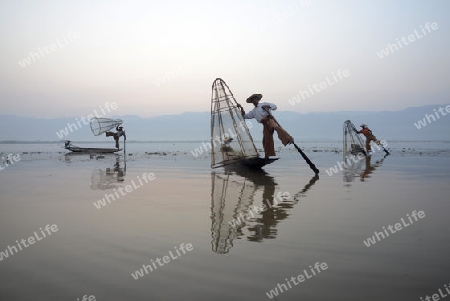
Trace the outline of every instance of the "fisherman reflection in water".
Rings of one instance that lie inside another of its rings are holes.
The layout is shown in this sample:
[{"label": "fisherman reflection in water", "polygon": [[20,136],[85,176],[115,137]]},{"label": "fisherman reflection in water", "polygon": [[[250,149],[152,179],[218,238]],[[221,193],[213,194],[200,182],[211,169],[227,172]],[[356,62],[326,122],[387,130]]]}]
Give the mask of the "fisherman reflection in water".
[{"label": "fisherman reflection in water", "polygon": [[124,140],[126,140],[126,136],[122,126],[117,126],[116,129],[117,133],[111,132],[106,132],[106,137],[113,136],[113,137],[115,141],[115,146],[118,150],[119,148],[119,139],[122,135],[124,138]]},{"label": "fisherman reflection in water", "polygon": [[262,99],[262,94],[253,94],[245,101],[248,103],[253,103],[254,107],[250,112],[246,113],[245,112],[242,106],[238,105],[245,120],[255,118],[258,122],[263,124],[263,146],[266,160],[268,157],[276,155],[274,145],[273,133],[277,130],[278,137],[285,146],[289,144],[294,143],[294,139],[279,125],[270,113],[270,110],[277,110],[277,105],[270,103],[260,103],[261,97]]},{"label": "fisherman reflection in water", "polygon": [[366,156],[365,161],[365,170],[360,174],[361,181],[365,181],[366,178],[370,178],[370,174],[371,174],[375,171],[377,167],[381,166],[381,165],[388,154],[386,154],[381,160],[377,160],[374,164],[371,164],[371,160],[372,156]]},{"label": "fisherman reflection in water", "polygon": [[249,225],[248,230],[250,234],[247,239],[250,241],[260,242],[264,239],[272,239],[276,238],[277,234],[277,226],[280,221],[288,217],[288,214],[285,207],[278,204],[286,200],[278,195],[276,199],[275,196],[276,182],[271,185],[265,185],[263,189],[262,199],[262,203],[265,209],[261,212],[261,216],[253,220],[255,224]]}]

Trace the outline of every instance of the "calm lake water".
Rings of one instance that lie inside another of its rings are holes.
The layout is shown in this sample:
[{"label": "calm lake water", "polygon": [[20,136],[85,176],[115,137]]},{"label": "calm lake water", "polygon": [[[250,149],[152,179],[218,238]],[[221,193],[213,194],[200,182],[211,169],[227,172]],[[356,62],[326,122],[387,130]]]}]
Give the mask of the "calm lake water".
[{"label": "calm lake water", "polygon": [[[343,160],[340,142],[315,142],[299,143],[322,173],[317,178],[294,148],[281,148],[279,159],[259,173],[240,168],[211,169],[208,152],[196,157],[190,152],[201,146],[203,142],[127,143],[127,154],[95,156],[67,154],[60,144],[0,144],[0,155],[19,154],[21,159],[9,166],[0,162],[0,232],[0,300],[81,300],[85,294],[99,300],[270,300],[269,294],[276,300],[419,300],[437,293],[450,283],[450,233],[448,188],[450,177],[450,144],[443,142],[390,142],[391,155],[386,157],[383,152],[376,152],[370,159],[358,162],[348,170],[328,175],[326,170]],[[424,211],[422,218],[413,218],[414,212]],[[393,233],[387,228],[396,225],[402,228]],[[375,243],[367,247],[367,238],[373,238]],[[112,147],[104,144],[89,144],[95,147]],[[49,230],[55,224],[58,231]]]}]

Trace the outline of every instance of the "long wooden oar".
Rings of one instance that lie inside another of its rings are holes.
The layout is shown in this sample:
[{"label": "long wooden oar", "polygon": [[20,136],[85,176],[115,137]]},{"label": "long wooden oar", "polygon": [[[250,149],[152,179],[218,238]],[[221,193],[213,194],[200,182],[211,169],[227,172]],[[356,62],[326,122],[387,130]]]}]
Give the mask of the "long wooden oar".
[{"label": "long wooden oar", "polygon": [[[293,141],[292,143],[294,146],[296,148],[303,158],[314,172],[316,173],[314,174],[319,174],[319,171],[309,158],[306,155]],[[281,126],[275,118],[270,112],[269,110],[265,109],[264,109],[274,120],[276,122]]]},{"label": "long wooden oar", "polygon": [[306,155],[294,142],[293,144],[295,148],[296,148],[303,158],[308,164],[313,171],[314,171],[316,175],[319,174],[319,171],[309,158]]},{"label": "long wooden oar", "polygon": [[390,155],[390,153],[384,148],[385,147],[381,145],[381,146],[385,152],[387,154],[385,155]]}]

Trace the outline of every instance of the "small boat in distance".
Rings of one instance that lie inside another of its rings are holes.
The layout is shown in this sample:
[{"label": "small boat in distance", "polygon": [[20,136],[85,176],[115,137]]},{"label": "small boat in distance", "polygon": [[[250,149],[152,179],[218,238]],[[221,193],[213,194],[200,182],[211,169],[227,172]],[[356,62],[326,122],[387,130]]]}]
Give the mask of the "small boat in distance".
[{"label": "small boat in distance", "polygon": [[123,149],[111,148],[89,148],[79,147],[72,144],[71,141],[67,140],[65,142],[65,149],[69,150],[76,153],[113,153],[121,151]]},{"label": "small boat in distance", "polygon": [[[93,117],[90,121],[91,131],[96,137],[106,132],[106,136],[113,136],[116,143],[116,148],[86,148],[73,145],[69,140],[65,140],[65,149],[69,150],[75,153],[113,153],[118,152],[122,150],[122,148],[119,148],[119,140],[120,136],[124,136],[124,150],[125,148],[125,142],[126,138],[125,133],[120,125],[124,122],[120,119],[116,119],[104,118]],[[117,133],[109,132],[108,131],[114,128],[115,127],[118,132]]]}]

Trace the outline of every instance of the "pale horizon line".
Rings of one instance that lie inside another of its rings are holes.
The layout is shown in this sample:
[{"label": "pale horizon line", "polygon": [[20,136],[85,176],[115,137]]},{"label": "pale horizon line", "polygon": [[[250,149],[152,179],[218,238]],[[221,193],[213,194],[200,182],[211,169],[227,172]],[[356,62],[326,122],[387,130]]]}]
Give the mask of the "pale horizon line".
[{"label": "pale horizon line", "polygon": [[[294,113],[302,115],[315,114],[319,113],[322,114],[331,114],[352,112],[353,113],[371,113],[394,112],[398,112],[403,111],[409,109],[426,107],[441,106],[445,106],[450,104],[442,103],[440,104],[433,104],[416,106],[412,106],[406,107],[402,109],[386,110],[379,110],[375,111],[367,110],[351,110],[329,111],[316,111],[302,112],[287,110],[278,110],[275,112],[287,112]],[[136,116],[142,119],[147,119],[165,116],[177,116],[187,114],[210,113],[210,111],[187,111],[185,112],[169,114],[162,114],[149,117],[143,117],[137,114],[132,114],[112,115],[108,117],[112,118],[118,116]],[[49,120],[56,119],[73,118],[77,118],[80,116],[71,116],[49,117],[38,117],[26,115],[4,114],[0,114],[0,116],[9,116],[23,118],[29,118]],[[108,118],[107,116],[104,117]]]}]

